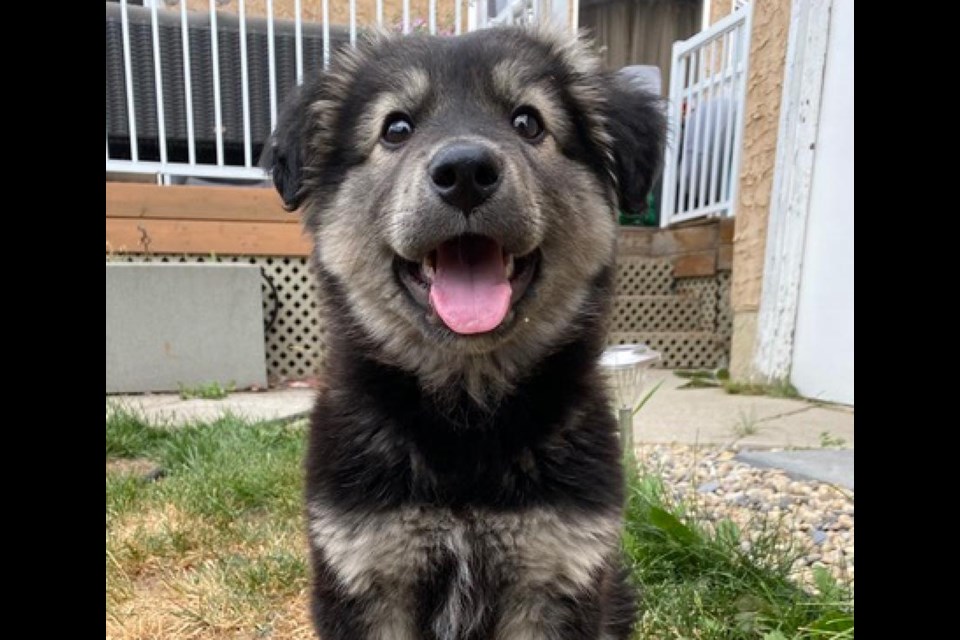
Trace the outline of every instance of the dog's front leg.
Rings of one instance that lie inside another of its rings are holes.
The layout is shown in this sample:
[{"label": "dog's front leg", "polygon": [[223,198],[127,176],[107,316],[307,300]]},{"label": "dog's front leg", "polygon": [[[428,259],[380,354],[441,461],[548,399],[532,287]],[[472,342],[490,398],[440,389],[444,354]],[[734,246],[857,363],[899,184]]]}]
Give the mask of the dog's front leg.
[{"label": "dog's front leg", "polygon": [[312,605],[312,615],[322,640],[421,640],[417,634],[409,603],[402,602],[402,593],[387,594],[372,592],[362,595],[347,595],[328,570],[318,565],[315,572]]},{"label": "dog's front leg", "polygon": [[585,593],[578,597],[564,596],[551,596],[544,594],[531,594],[518,598],[507,598],[496,631],[495,640],[609,640],[602,632],[601,618],[595,598]]}]

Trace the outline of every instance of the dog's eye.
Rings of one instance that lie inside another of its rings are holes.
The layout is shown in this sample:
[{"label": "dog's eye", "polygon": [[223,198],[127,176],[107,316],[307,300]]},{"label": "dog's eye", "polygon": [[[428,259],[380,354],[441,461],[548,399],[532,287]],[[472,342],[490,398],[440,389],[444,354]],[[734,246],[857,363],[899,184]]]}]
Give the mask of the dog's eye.
[{"label": "dog's eye", "polygon": [[532,108],[526,107],[522,107],[513,114],[512,125],[519,135],[528,140],[534,141],[539,139],[542,135],[544,130],[543,125],[538,115]]},{"label": "dog's eye", "polygon": [[399,145],[407,141],[413,133],[414,127],[409,117],[403,114],[397,113],[389,115],[384,124],[381,134],[381,139],[389,145],[394,146]]}]

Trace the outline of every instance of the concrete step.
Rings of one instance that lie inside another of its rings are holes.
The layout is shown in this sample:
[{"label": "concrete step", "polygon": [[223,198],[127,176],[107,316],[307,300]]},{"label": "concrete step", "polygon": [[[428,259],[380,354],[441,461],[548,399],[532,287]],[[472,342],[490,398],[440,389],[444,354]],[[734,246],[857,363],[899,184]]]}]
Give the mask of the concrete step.
[{"label": "concrete step", "polygon": [[613,330],[623,332],[709,331],[713,329],[710,319],[703,311],[701,297],[696,293],[667,295],[619,295],[615,297],[614,310]]},{"label": "concrete step", "polygon": [[641,343],[661,353],[662,359],[656,366],[669,369],[686,368],[714,368],[726,365],[723,343],[714,333],[701,331],[659,332],[634,332],[612,331],[608,336],[607,344],[612,345]]},{"label": "concrete step", "polygon": [[670,258],[653,258],[630,256],[622,256],[618,259],[615,294],[620,295],[667,295],[673,293],[673,264]]}]

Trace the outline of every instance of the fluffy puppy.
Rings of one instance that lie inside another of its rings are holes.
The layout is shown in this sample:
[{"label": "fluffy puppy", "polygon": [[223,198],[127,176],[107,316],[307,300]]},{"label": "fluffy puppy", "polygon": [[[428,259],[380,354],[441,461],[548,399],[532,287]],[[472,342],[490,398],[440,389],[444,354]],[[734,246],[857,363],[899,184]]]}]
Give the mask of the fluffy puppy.
[{"label": "fluffy puppy", "polygon": [[322,640],[610,640],[627,638],[636,617],[637,595],[622,566],[619,543],[624,495],[620,445],[598,368],[613,292],[617,210],[641,207],[657,175],[665,128],[657,99],[604,72],[582,41],[555,33],[501,27],[453,38],[376,36],[338,55],[330,69],[305,85],[284,110],[269,153],[274,180],[288,210],[300,209],[310,235],[327,329],[326,385],[313,412],[306,469],[306,501],[313,569],[312,615]]}]

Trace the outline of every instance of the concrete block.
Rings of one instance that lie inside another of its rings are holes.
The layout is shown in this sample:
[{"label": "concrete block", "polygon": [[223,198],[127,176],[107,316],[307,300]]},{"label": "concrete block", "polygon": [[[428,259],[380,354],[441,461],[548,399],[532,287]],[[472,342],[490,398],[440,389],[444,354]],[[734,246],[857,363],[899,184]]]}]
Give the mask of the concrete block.
[{"label": "concrete block", "polygon": [[148,264],[106,263],[106,393],[178,390],[179,385],[192,386],[217,382],[223,385],[233,381],[238,388],[266,385],[266,374],[260,269],[253,265],[229,264]]}]

